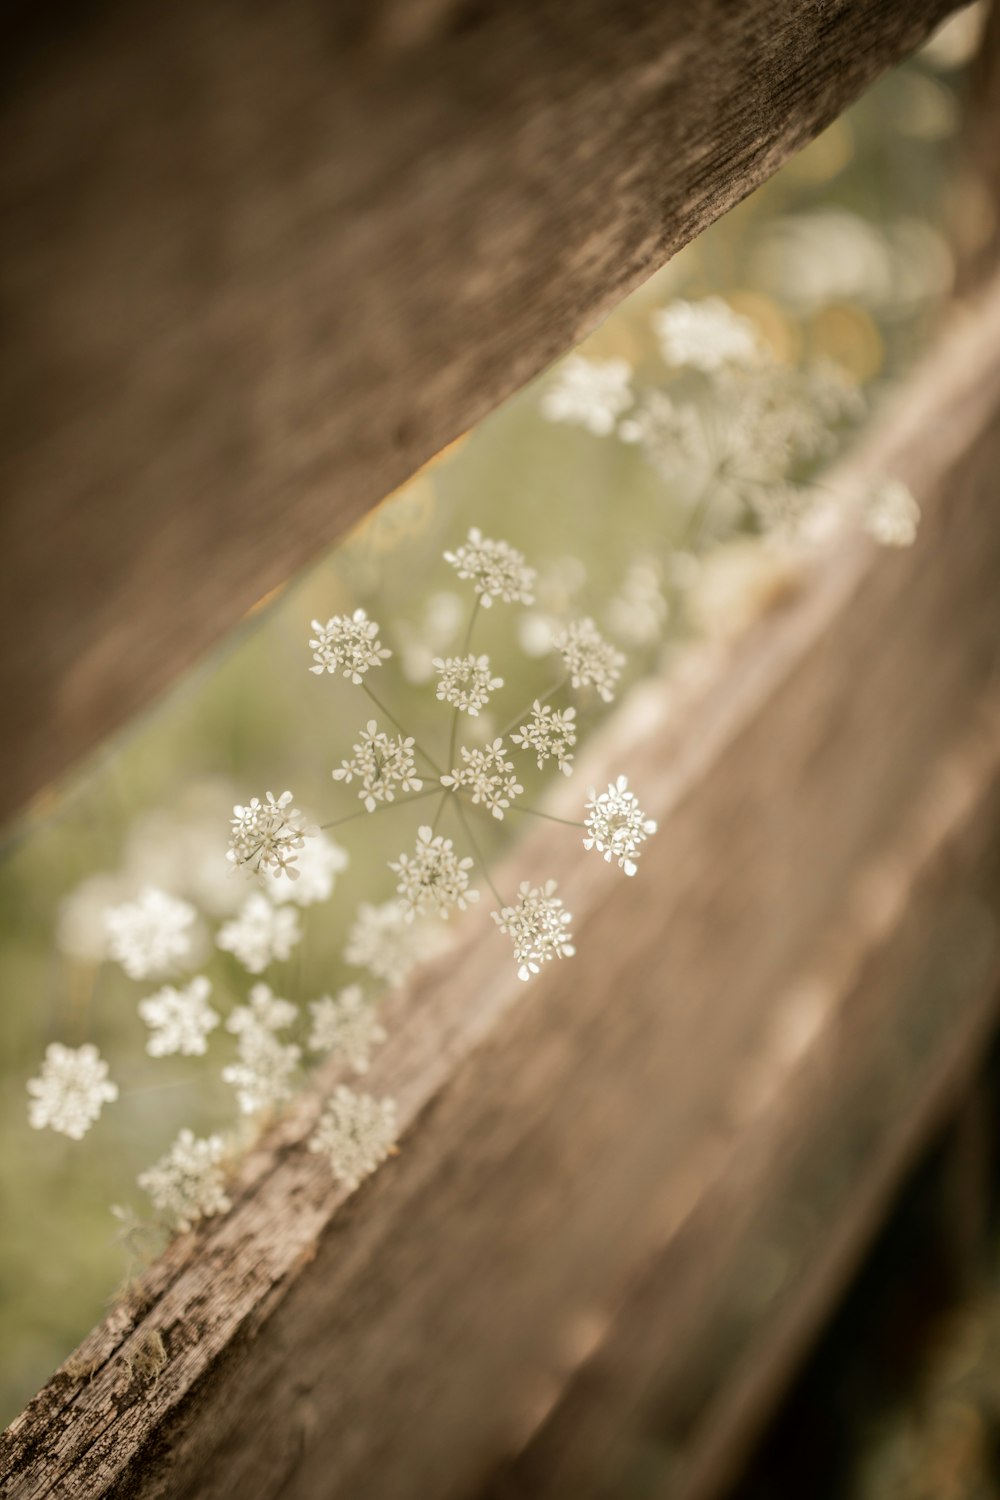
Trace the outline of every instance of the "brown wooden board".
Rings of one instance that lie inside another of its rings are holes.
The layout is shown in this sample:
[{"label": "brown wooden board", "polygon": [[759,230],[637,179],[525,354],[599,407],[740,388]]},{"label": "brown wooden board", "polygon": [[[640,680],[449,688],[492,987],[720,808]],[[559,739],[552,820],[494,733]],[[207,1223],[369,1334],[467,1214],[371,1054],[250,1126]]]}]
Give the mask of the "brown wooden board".
[{"label": "brown wooden board", "polygon": [[[763,1215],[809,1191],[822,1228],[849,1218],[863,1192],[874,1202],[907,1157],[906,1116],[925,1121],[953,1043],[983,1035],[983,984],[997,927],[987,866],[997,844],[1000,747],[1000,523],[995,492],[1000,450],[1000,284],[931,353],[853,477],[898,472],[911,481],[925,512],[916,548],[886,555],[852,531],[832,545],[797,602],[759,628],[716,668],[697,705],[680,715],[669,683],[649,682],[630,694],[587,752],[583,779],[626,771],[660,828],[634,881],[542,828],[497,879],[555,876],[574,918],[579,956],[523,986],[485,910],[457,927],[454,947],[389,1004],[390,1039],[370,1074],[370,1088],[400,1101],[402,1153],[349,1197],[303,1144],[322,1102],[304,1094],[245,1164],[230,1215],[173,1244],[121,1308],[87,1340],[10,1429],[0,1448],[0,1479],[18,1500],[76,1496],[210,1497],[470,1496],[497,1473],[519,1476],[527,1496],[613,1494],[642,1434],[667,1433],[692,1484],[711,1466],[700,1437],[769,1321],[748,1319],[738,1286]],[[801,1329],[799,1290],[821,1306],[835,1278],[825,1271],[820,1296],[808,1271],[828,1253],[826,1234],[795,1241],[797,1265],[773,1312]],[[148,1373],[159,1338],[166,1360]],[[745,1440],[746,1419],[724,1416]]]},{"label": "brown wooden board", "polygon": [[8,816],[143,706],[245,613],[441,448],[595,326],[620,298],[808,141],[881,73],[911,51],[954,6],[954,0],[752,0],[738,5],[719,0],[376,0],[128,4],[112,0],[64,7],[14,5],[7,14],[0,64],[6,104],[0,155],[2,346],[0,377],[0,692],[0,818]]}]

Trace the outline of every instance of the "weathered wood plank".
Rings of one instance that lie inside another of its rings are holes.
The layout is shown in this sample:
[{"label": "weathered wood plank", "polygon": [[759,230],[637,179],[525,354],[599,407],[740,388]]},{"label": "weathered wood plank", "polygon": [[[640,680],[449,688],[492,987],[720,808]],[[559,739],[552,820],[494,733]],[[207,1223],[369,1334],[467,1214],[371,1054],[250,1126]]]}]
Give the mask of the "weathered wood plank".
[{"label": "weathered wood plank", "polygon": [[5,230],[0,269],[5,325],[0,400],[0,693],[6,716],[0,756],[0,818],[7,815],[153,697],[255,604],[439,449],[568,347],[674,251],[764,179],[954,9],[954,0],[748,0],[743,5],[635,0],[392,0],[324,6],[312,1],[133,6],[114,0],[98,6],[15,8],[1,58],[7,102],[0,185]]},{"label": "weathered wood plank", "polygon": [[[593,780],[624,768],[661,826],[635,882],[543,832],[523,845],[515,867],[558,878],[575,917],[580,957],[528,987],[517,984],[485,912],[459,928],[456,947],[394,1002],[391,1039],[372,1070],[371,1087],[397,1096],[405,1132],[402,1154],[347,1200],[301,1143],[320,1105],[305,1095],[249,1162],[231,1215],[172,1247],[124,1312],[100,1327],[12,1427],[1,1448],[0,1477],[19,1500],[67,1496],[355,1495],[440,1497],[473,1492],[503,1458],[523,1448],[530,1495],[593,1494],[618,1471],[624,1443],[660,1418],[685,1442],[719,1396],[720,1351],[750,1334],[725,1296],[755,1213],[828,1162],[850,1168],[826,1182],[820,1224],[836,1218],[890,1123],[924,1095],[941,1019],[962,1033],[982,976],[947,971],[950,1013],[924,985],[911,990],[983,884],[984,851],[997,841],[1000,528],[994,490],[1000,450],[1000,287],[933,353],[865,463],[910,477],[925,509],[919,546],[900,556],[877,555],[860,537],[841,539],[798,603],[748,641],[683,722],[662,683],[635,692],[587,754]],[[670,1337],[655,1306],[627,1359],[615,1331],[630,1326],[630,1299],[660,1277],[669,1266]],[[790,1001],[808,980],[817,1032],[841,1039],[815,1074],[796,1038]],[[153,1384],[135,1374],[152,1332],[162,1337],[168,1360]],[[603,1358],[615,1369],[597,1422],[585,1396]],[[587,1421],[562,1423],[580,1400]],[[677,1411],[677,1369],[689,1400]]]}]

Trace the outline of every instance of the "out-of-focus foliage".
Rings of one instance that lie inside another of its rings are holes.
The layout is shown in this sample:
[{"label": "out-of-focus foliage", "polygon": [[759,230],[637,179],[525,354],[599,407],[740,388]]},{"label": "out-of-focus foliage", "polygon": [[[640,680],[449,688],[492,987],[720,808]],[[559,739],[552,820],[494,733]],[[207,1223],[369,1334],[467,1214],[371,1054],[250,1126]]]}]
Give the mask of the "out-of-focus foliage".
[{"label": "out-of-focus foliage", "polygon": [[[230,808],[256,791],[294,787],[296,802],[319,822],[353,809],[351,795],[330,778],[368,714],[351,684],[309,675],[309,622],[363,604],[381,622],[392,650],[392,702],[409,729],[437,744],[446,715],[435,712],[429,657],[458,647],[465,619],[463,591],[440,555],[473,525],[510,540],[541,570],[541,611],[566,604],[601,619],[651,537],[680,536],[685,518],[668,485],[627,445],[543,419],[538,384],[514,399],[388,501],[341,548],[252,614],[234,637],[74,782],[40,798],[27,829],[0,866],[0,1033],[2,1040],[0,1191],[0,1417],[11,1417],[104,1309],[130,1263],[109,1204],[141,1204],[135,1180],[186,1126],[203,1135],[229,1122],[233,1103],[214,1058],[169,1058],[149,1067],[135,986],[118,969],[91,956],[101,908],[151,882],[194,897],[215,918],[230,913],[245,890],[227,879],[224,855]],[[951,260],[942,229],[961,75],[948,57],[917,60],[888,78],[776,177],[649,281],[587,341],[588,356],[643,362],[650,312],[674,296],[720,295],[755,321],[779,356],[832,358],[877,392],[909,366],[951,281]],[[340,955],[358,899],[385,900],[394,887],[385,862],[400,850],[392,810],[337,831],[352,860],[330,904],[301,911],[305,940],[277,976],[303,1000],[330,992],[358,977]],[[93,1041],[114,1061],[121,1097],[81,1144],[27,1127],[25,1086],[49,1040]],[[498,608],[479,618],[476,641],[525,704],[551,680],[545,661],[526,662]],[[224,1014],[246,999],[247,976],[224,954],[213,1002]],[[483,821],[482,843],[494,850],[512,827]],[[529,768],[527,793],[542,780]]]}]

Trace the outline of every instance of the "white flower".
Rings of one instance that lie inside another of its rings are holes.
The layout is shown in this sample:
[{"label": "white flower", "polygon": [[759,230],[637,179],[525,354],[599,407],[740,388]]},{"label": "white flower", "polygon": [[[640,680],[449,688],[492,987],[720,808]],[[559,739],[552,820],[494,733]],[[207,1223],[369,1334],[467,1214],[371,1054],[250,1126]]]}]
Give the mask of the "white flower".
[{"label": "white flower", "polygon": [[226,1029],[232,1033],[240,1035],[257,1030],[273,1033],[294,1023],[298,1015],[298,1008],[294,1003],[276,996],[267,984],[257,983],[249,991],[249,1005],[235,1007],[226,1020]]},{"label": "white flower", "polygon": [[286,883],[279,870],[270,870],[263,876],[265,887],[275,902],[290,902],[301,908],[326,901],[333,892],[337,875],[348,867],[349,856],[346,850],[319,830],[306,844],[298,858],[298,880],[293,884]]},{"label": "white flower", "polygon": [[29,1106],[29,1124],[36,1129],[49,1128],[77,1140],[81,1139],[100,1114],[104,1104],[118,1099],[118,1087],[107,1079],[108,1066],[94,1045],[86,1044],[76,1049],[52,1042],[47,1048],[40,1076],[29,1080],[26,1091],[32,1096]]},{"label": "white flower", "polygon": [[475,717],[488,702],[490,694],[503,686],[503,679],[492,675],[488,655],[467,655],[461,657],[435,658],[433,664],[439,676],[436,692],[437,698]]},{"label": "white flower", "polygon": [[333,616],[323,625],[317,620],[311,621],[315,635],[309,642],[316,664],[310,669],[313,673],[334,672],[339,670],[356,685],[360,685],[366,673],[390,657],[392,652],[380,644],[378,623],[368,619],[365,609],[359,608],[350,615]]},{"label": "white flower", "polygon": [[274,906],[265,894],[255,892],[248,897],[236,917],[222,926],[216,938],[217,946],[222,950],[232,953],[250,973],[261,973],[274,960],[286,960],[301,937],[297,910],[288,906]]},{"label": "white flower", "polygon": [[165,973],[191,952],[191,930],[196,918],[195,908],[188,902],[175,898],[156,888],[147,887],[135,901],[109,908],[104,915],[110,956],[120,963],[130,977],[140,979]]},{"label": "white flower", "polygon": [[235,867],[247,867],[258,872],[272,871],[294,880],[298,878],[297,859],[307,837],[315,832],[304,825],[303,815],[291,805],[292,793],[286,789],[277,800],[269,790],[263,802],[254,796],[246,807],[239,804],[234,807],[231,822],[230,846],[226,856]]},{"label": "white flower", "polygon": [[698,423],[697,410],[688,402],[676,404],[669,395],[662,391],[652,390],[644,393],[635,410],[619,423],[618,436],[625,443],[639,445],[647,459],[663,474],[670,473],[682,458],[689,440],[692,425]]},{"label": "white flower", "polygon": [[309,1149],[328,1158],[334,1177],[352,1191],[391,1154],[397,1135],[397,1112],[395,1102],[390,1099],[377,1100],[370,1095],[357,1093],[342,1085],[336,1091],[321,1117],[309,1142]]},{"label": "white flower", "polygon": [[556,648],[561,654],[573,685],[576,689],[593,686],[605,703],[612,700],[617,682],[625,663],[625,656],[602,637],[592,618],[586,617],[572,623],[556,638]]},{"label": "white flower", "polygon": [[549,705],[535,699],[530,718],[511,735],[512,743],[526,750],[530,749],[535,753],[537,766],[541,769],[549,758],[555,759],[561,772],[570,776],[572,769],[572,747],[576,744],[575,719],[576,710],[572,707],[562,710],[555,710]]},{"label": "white flower", "polygon": [[634,794],[628,788],[627,777],[619,776],[616,783],[609,785],[607,792],[596,796],[593,788],[586,806],[589,812],[584,822],[589,834],[582,840],[585,848],[595,848],[608,861],[614,859],[629,877],[635,874],[642,843],[657,830],[655,821],[645,818]]},{"label": "white flower", "polygon": [[507,760],[505,747],[500,737],[484,748],[460,748],[465,765],[441,777],[442,785],[451,788],[465,788],[471,791],[474,803],[483,804],[495,817],[501,820],[512,799],[521,794],[524,789],[517,781],[513,763]]},{"label": "white flower", "polygon": [[661,638],[667,614],[667,605],[661,590],[659,564],[652,558],[637,558],[630,564],[618,594],[612,598],[607,607],[606,618],[609,630],[620,640],[635,648],[653,645]]},{"label": "white flower", "polygon": [[226,1155],[226,1146],[222,1136],[216,1134],[198,1140],[189,1129],[183,1129],[168,1152],[150,1168],[139,1175],[138,1184],[149,1196],[156,1208],[170,1219],[179,1232],[187,1232],[201,1219],[227,1211],[231,1205],[225,1191],[224,1171],[220,1164]]},{"label": "white flower", "polygon": [[516,904],[490,914],[500,930],[511,938],[518,967],[518,976],[523,982],[538,973],[542,964],[555,958],[570,957],[576,953],[568,927],[572,916],[564,910],[562,900],[555,895],[556,882],[549,879],[542,888],[533,888],[528,880],[521,883]]},{"label": "white flower", "polygon": [[349,932],[344,952],[345,961],[351,965],[367,968],[371,974],[393,986],[403,983],[413,968],[424,959],[432,956],[439,948],[442,938],[440,929],[426,921],[412,920],[397,901],[390,901],[377,906],[366,903],[360,905],[356,918]]},{"label": "white flower", "polygon": [[563,361],[555,381],[544,394],[540,404],[543,415],[549,420],[581,425],[595,435],[606,436],[612,432],[616,420],[631,404],[632,396],[629,384],[632,369],[626,361],[618,359],[598,361],[574,354]]},{"label": "white flower", "polygon": [[652,315],[652,323],[660,342],[662,355],[667,365],[692,367],[707,373],[715,372],[727,364],[754,365],[761,357],[761,345],[756,328],[750,320],[736,313],[720,297],[710,297],[697,302],[678,300]]},{"label": "white flower", "polygon": [[920,506],[906,484],[902,480],[888,478],[879,482],[866,498],[863,523],[868,533],[883,546],[901,548],[911,546],[915,540],[920,518]]},{"label": "white flower", "polygon": [[147,1043],[146,1051],[152,1056],[164,1056],[179,1053],[183,1055],[203,1055],[207,1049],[207,1036],[219,1023],[219,1016],[207,1003],[212,987],[206,976],[198,975],[182,988],[166,986],[152,996],[139,1002],[138,1013],[153,1033]]},{"label": "white flower", "polygon": [[401,854],[398,861],[389,863],[389,868],[399,877],[397,887],[402,909],[409,919],[416,913],[435,912],[444,919],[453,908],[464,910],[468,904],[478,900],[479,891],[469,889],[469,871],[474,863],[471,858],[459,858],[450,839],[434,835],[429,825],[418,828],[416,849],[413,855]]},{"label": "white flower", "polygon": [[360,985],[350,985],[341,990],[335,998],[324,996],[309,1006],[313,1018],[308,1047],[316,1053],[342,1053],[356,1073],[362,1074],[368,1071],[371,1049],[387,1040],[387,1033],[378,1021],[374,1005],[366,999]]},{"label": "white flower", "polygon": [[475,593],[480,597],[483,607],[490,607],[495,598],[505,602],[529,604],[533,602],[532,588],[536,571],[526,566],[523,554],[505,541],[484,538],[477,527],[469,530],[467,542],[458,547],[455,552],[446,551],[443,558],[456,569],[459,578],[473,581]]},{"label": "white flower", "polygon": [[377,722],[373,719],[368,721],[358,743],[353,746],[354,756],[332,772],[333,779],[349,783],[356,778],[360,781],[359,796],[369,812],[374,812],[379,802],[393,802],[397,790],[420,791],[424,784],[418,775],[413,753],[414,739],[392,736],[378,730]]},{"label": "white flower", "polygon": [[291,1095],[290,1079],[301,1059],[301,1050],[296,1044],[283,1044],[276,1038],[275,1032],[293,1023],[298,1014],[297,1007],[286,1000],[275,997],[267,985],[257,984],[251,989],[249,1006],[235,1008],[226,1021],[227,1029],[238,1036],[238,1062],[222,1069],[222,1078],[236,1088],[239,1110],[248,1115],[273,1107]]}]

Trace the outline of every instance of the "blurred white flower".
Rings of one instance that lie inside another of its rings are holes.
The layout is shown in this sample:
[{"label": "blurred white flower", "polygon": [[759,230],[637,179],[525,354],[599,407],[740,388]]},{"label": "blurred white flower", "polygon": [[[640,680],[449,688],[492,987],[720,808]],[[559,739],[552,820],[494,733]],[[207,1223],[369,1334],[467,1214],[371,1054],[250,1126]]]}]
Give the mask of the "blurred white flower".
[{"label": "blurred white flower", "polygon": [[595,848],[608,862],[615,860],[627,876],[634,876],[642,845],[656,830],[656,822],[646,818],[633,792],[628,789],[627,777],[621,775],[615,783],[609,784],[607,792],[598,795],[591,789],[585,821],[587,833],[583,841],[585,849]]},{"label": "blurred white flower", "polygon": [[249,1005],[235,1008],[226,1021],[226,1029],[238,1036],[238,1062],[222,1069],[222,1078],[236,1089],[238,1105],[242,1113],[251,1114],[271,1108],[291,1095],[291,1078],[301,1058],[301,1050],[296,1044],[282,1044],[274,1033],[293,1023],[298,1015],[297,1007],[289,1001],[276,997],[266,984],[257,984],[250,990]]},{"label": "blurred white flower", "polygon": [[863,515],[863,523],[866,530],[879,544],[887,547],[902,548],[911,546],[916,538],[920,517],[920,507],[907,485],[900,479],[885,478],[874,486],[866,497]]},{"label": "blurred white flower", "polygon": [[237,916],[222,926],[216,938],[217,946],[222,950],[232,953],[250,973],[261,973],[273,960],[286,960],[301,937],[298,914],[294,907],[273,905],[266,895],[256,892],[248,896]]},{"label": "blurred white flower", "polygon": [[337,876],[349,866],[349,856],[346,850],[320,830],[307,841],[298,858],[299,877],[293,885],[286,881],[279,870],[269,869],[263,876],[264,886],[276,904],[289,902],[299,907],[305,907],[326,901],[333,892]]},{"label": "blurred white flower", "polygon": [[392,1099],[377,1100],[368,1094],[358,1094],[342,1085],[336,1091],[323,1113],[309,1142],[309,1149],[326,1157],[335,1178],[350,1190],[357,1188],[363,1179],[372,1174],[392,1152],[397,1134],[397,1108]]},{"label": "blurred white flower", "polygon": [[569,927],[572,918],[556,895],[557,883],[550,879],[541,888],[532,887],[529,881],[521,882],[517,901],[514,906],[506,906],[491,914],[500,931],[511,939],[518,968],[518,978],[525,982],[539,972],[542,964],[555,958],[572,957],[575,952]]},{"label": "blurred white flower", "polygon": [[713,374],[727,364],[751,366],[759,361],[761,354],[760,337],[754,324],[748,319],[734,312],[722,298],[712,296],[695,302],[678,299],[652,315],[652,325],[658,337],[664,362],[672,366],[686,366]]},{"label": "blurred white flower", "polygon": [[625,663],[625,656],[603,638],[591,617],[586,617],[567,626],[556,639],[555,648],[562,656],[573,687],[577,689],[593,686],[604,702],[612,701],[615,688]]},{"label": "blurred white flower", "polygon": [[380,644],[378,623],[368,619],[365,609],[357,608],[352,615],[333,616],[323,625],[317,620],[311,621],[315,636],[308,641],[316,663],[310,670],[315,673],[342,671],[343,675],[356,685],[360,685],[368,671],[378,666],[393,653]]},{"label": "blurred white flower", "polygon": [[641,557],[633,560],[629,565],[619,590],[611,599],[606,608],[605,617],[609,632],[630,647],[639,648],[653,645],[661,639],[668,611],[661,587],[661,571],[658,562],[652,557]]},{"label": "blurred white flower", "polygon": [[630,406],[632,399],[630,386],[631,368],[625,360],[617,359],[599,361],[572,354],[559,367],[554,381],[541,398],[540,409],[547,420],[569,423],[582,426],[595,435],[606,436],[612,432],[617,418]]},{"label": "blurred white flower", "polygon": [[105,913],[110,906],[121,904],[132,892],[126,879],[123,875],[97,874],[82,881],[60,902],[56,925],[56,945],[67,957],[87,962],[99,963],[109,956],[109,937],[105,923]]},{"label": "blurred white flower", "polygon": [[371,1050],[386,1040],[388,1034],[378,1020],[374,1005],[366,999],[360,985],[351,985],[342,989],[336,997],[324,996],[308,1006],[313,1017],[308,1046],[313,1052],[342,1054],[356,1073],[363,1074],[369,1070]]},{"label": "blurred white flower", "polygon": [[526,565],[523,554],[505,541],[484,538],[477,527],[471,527],[467,541],[453,552],[445,551],[444,558],[456,571],[460,579],[471,580],[484,608],[489,606],[498,599],[504,602],[529,604],[533,602],[532,588],[536,571]]},{"label": "blurred white flower", "polygon": [[207,977],[199,974],[181,989],[167,985],[155,994],[139,1002],[137,1011],[152,1033],[145,1047],[149,1055],[157,1057],[175,1054],[203,1056],[207,1049],[207,1036],[219,1023],[219,1016],[207,1003],[213,987]]},{"label": "blurred white flower", "polygon": [[344,952],[345,961],[353,966],[365,968],[375,977],[392,986],[400,985],[418,963],[439,951],[442,941],[442,933],[439,926],[426,920],[412,920],[396,900],[378,905],[362,903],[349,932]]},{"label": "blurred white flower", "polygon": [[47,1048],[40,1075],[28,1081],[27,1090],[31,1098],[29,1104],[29,1123],[34,1129],[50,1128],[73,1139],[80,1140],[100,1114],[104,1104],[116,1101],[119,1092],[117,1086],[108,1079],[108,1066],[94,1045],[87,1044],[75,1049],[52,1042]]},{"label": "blurred white flower", "polygon": [[134,901],[111,907],[105,913],[104,919],[110,956],[134,979],[156,977],[169,971],[191,955],[192,927],[197,917],[193,905],[150,886]]},{"label": "blurred white flower", "polygon": [[202,1219],[227,1211],[231,1205],[225,1191],[225,1179],[222,1164],[226,1154],[226,1145],[222,1136],[216,1134],[197,1140],[190,1129],[183,1129],[168,1152],[150,1168],[140,1174],[137,1180],[140,1188],[148,1194],[155,1207],[170,1220],[176,1229],[185,1233]]}]

